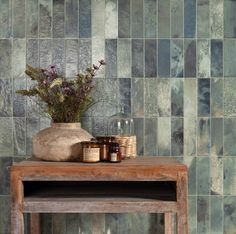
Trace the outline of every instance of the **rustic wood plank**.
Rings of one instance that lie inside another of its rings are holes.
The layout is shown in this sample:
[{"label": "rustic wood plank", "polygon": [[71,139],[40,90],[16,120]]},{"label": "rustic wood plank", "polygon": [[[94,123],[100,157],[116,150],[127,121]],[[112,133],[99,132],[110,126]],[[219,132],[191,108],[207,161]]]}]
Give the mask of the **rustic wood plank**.
[{"label": "rustic wood plank", "polygon": [[169,212],[168,212],[164,214],[164,220],[165,230],[165,234],[173,234],[174,232],[174,224],[173,217],[173,213]]},{"label": "rustic wood plank", "polygon": [[39,234],[41,233],[40,226],[40,214],[38,213],[31,213],[30,216],[30,234]]}]

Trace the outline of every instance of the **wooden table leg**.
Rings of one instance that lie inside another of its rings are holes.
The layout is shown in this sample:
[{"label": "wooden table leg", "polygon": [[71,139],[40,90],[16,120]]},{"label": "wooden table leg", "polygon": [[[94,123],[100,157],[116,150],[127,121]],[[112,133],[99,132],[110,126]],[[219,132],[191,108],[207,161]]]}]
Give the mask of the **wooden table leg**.
[{"label": "wooden table leg", "polygon": [[173,217],[174,219],[173,214],[174,213],[169,212],[167,213],[165,213],[164,216],[164,222],[165,230],[165,234],[174,234],[174,224]]},{"label": "wooden table leg", "polygon": [[30,234],[39,234],[41,233],[40,228],[40,214],[38,213],[30,213]]},{"label": "wooden table leg", "polygon": [[24,232],[24,220],[23,213],[18,210],[14,209],[12,209],[11,212],[11,234],[23,234]]},{"label": "wooden table leg", "polygon": [[177,233],[180,234],[188,234],[188,218],[187,199],[188,199],[187,194],[187,187],[188,183],[187,172],[182,172],[184,173],[179,173],[177,183],[177,205],[178,209],[177,214]]}]

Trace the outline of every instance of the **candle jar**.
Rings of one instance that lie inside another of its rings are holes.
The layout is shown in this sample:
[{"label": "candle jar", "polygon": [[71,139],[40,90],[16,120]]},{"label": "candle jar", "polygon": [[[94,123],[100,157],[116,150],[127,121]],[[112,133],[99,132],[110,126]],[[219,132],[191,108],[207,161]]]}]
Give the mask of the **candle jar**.
[{"label": "candle jar", "polygon": [[109,147],[109,161],[112,162],[121,162],[122,158],[121,153],[119,148],[119,144],[117,143],[111,143]]},{"label": "candle jar", "polygon": [[100,160],[103,161],[108,161],[109,159],[109,145],[115,141],[115,137],[109,136],[97,136],[96,139],[99,144],[100,148]]},{"label": "candle jar", "polygon": [[89,163],[95,162],[99,162],[100,160],[100,147],[98,143],[93,141],[83,141],[85,142],[81,142],[83,150],[83,162],[91,162]]}]

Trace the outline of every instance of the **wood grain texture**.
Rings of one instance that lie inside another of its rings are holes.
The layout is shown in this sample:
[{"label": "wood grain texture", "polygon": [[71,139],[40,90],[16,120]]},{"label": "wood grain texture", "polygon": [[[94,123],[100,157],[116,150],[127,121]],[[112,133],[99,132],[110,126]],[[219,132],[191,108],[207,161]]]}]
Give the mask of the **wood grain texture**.
[{"label": "wood grain texture", "polygon": [[38,213],[31,213],[30,216],[30,233],[33,234],[39,234],[41,233],[40,228],[40,214]]},{"label": "wood grain texture", "polygon": [[164,219],[165,225],[164,223],[165,227],[165,234],[170,234],[174,233],[174,226],[173,217],[173,213],[167,212],[164,214]]}]

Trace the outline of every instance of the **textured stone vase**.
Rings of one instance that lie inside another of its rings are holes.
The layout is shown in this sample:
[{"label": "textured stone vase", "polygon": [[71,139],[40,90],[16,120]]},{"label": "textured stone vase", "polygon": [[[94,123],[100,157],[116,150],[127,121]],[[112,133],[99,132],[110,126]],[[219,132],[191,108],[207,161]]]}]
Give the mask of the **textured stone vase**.
[{"label": "textured stone vase", "polygon": [[38,132],[33,138],[33,153],[34,157],[42,160],[53,161],[76,161],[81,159],[82,153],[82,148],[80,142],[90,140],[92,137],[88,132],[81,128],[81,123],[52,123],[51,126]]}]

